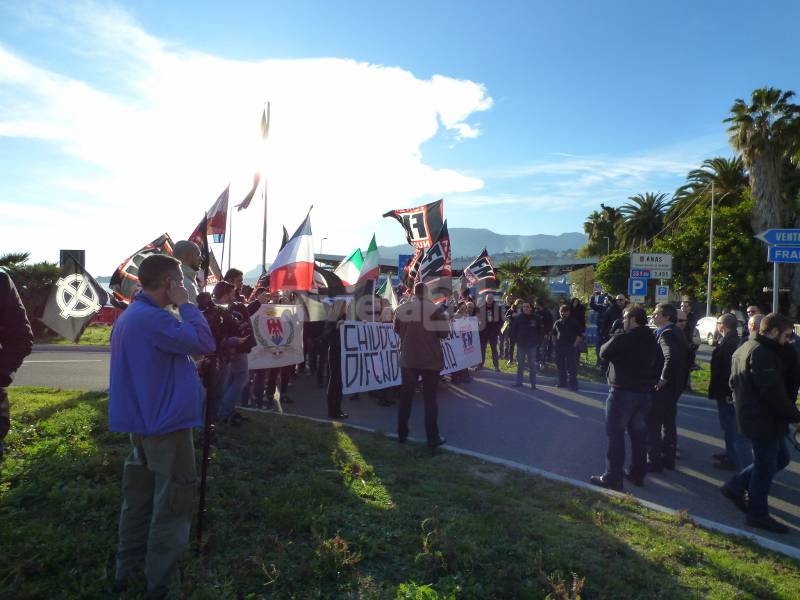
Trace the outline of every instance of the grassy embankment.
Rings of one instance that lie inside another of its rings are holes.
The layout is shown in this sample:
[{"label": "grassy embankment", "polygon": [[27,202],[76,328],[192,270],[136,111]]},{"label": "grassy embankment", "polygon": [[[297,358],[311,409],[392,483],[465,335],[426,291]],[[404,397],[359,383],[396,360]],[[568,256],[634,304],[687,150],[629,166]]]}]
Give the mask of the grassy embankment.
[{"label": "grassy embankment", "polygon": [[[417,444],[399,445],[385,437],[271,414],[256,414],[241,428],[220,431],[225,448],[214,455],[210,472],[207,558],[199,563],[186,554],[182,596],[196,598],[545,598],[645,598],[796,598],[800,583],[800,564],[741,540],[707,532],[683,516],[673,517],[645,510],[629,497],[618,499],[573,488],[445,452],[432,453]],[[106,431],[106,397],[102,394],[34,388],[11,389],[14,424],[0,478],[0,598],[103,598],[112,580],[122,463],[128,449],[126,436]],[[140,598],[141,589],[127,596]]]},{"label": "grassy embankment", "polygon": [[[109,346],[112,327],[108,325],[100,324],[87,326],[77,345],[90,345]],[[56,335],[45,335],[36,338],[35,342],[42,344],[74,345],[72,341],[68,340]]]}]

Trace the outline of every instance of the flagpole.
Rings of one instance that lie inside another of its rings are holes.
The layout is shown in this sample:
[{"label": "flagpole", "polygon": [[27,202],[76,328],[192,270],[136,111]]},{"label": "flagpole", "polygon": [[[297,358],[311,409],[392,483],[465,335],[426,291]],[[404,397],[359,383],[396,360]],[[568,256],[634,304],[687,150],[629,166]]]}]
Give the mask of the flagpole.
[{"label": "flagpole", "polygon": [[[225,252],[226,242],[229,246],[231,242],[230,237],[232,234],[231,226],[232,228],[232,220],[229,215],[230,211],[226,211],[226,230],[224,234],[223,241],[223,246],[220,261],[220,268],[224,267]],[[229,258],[228,269],[230,269],[230,251],[229,254]]]},{"label": "flagpole", "polygon": [[262,189],[262,193],[264,201],[264,213],[262,237],[262,275],[266,273],[266,246],[267,224],[267,183],[265,175],[264,178],[264,184]]}]

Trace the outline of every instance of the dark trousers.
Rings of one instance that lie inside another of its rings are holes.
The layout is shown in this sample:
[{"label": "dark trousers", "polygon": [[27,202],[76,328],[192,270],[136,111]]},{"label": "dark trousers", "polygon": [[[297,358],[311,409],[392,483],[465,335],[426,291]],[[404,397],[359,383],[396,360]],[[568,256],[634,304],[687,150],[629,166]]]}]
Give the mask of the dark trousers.
[{"label": "dark trousers", "polygon": [[493,365],[495,369],[499,369],[498,339],[497,335],[486,334],[483,332],[479,333],[480,340],[482,361],[480,365],[485,365],[487,345],[491,346]]},{"label": "dark trousers", "polygon": [[556,346],[556,362],[558,370],[558,386],[565,387],[568,381],[570,389],[577,390],[578,385],[577,382],[577,352],[574,345]]},{"label": "dark trousers", "polygon": [[650,394],[625,390],[617,388],[611,388],[606,401],[605,412],[605,424],[608,441],[606,477],[613,482],[622,483],[625,458],[625,432],[627,431],[631,441],[631,450],[632,454],[629,472],[633,478],[644,478],[646,471],[647,431],[646,418],[650,403]]},{"label": "dark trousers", "polygon": [[10,428],[10,419],[8,397],[7,392],[7,388],[0,387],[0,443],[5,438]]},{"label": "dark trousers", "polygon": [[748,515],[756,518],[768,516],[768,496],[774,476],[788,465],[790,461],[789,451],[784,439],[780,437],[766,440],[751,440],[753,451],[753,463],[745,468],[726,483],[726,485],[740,492],[748,491]]},{"label": "dark trousers", "polygon": [[327,393],[327,397],[328,413],[329,417],[336,417],[342,413],[341,406],[342,398],[341,357],[339,349],[331,347],[328,354],[328,363],[330,375],[328,382]]},{"label": "dark trousers", "polygon": [[286,392],[288,385],[294,366],[290,366],[267,369],[261,369],[253,370],[253,394],[255,405],[261,409],[264,405],[264,395],[266,387],[266,405],[269,406],[273,405],[274,394],[277,387],[277,379],[280,374],[280,391],[282,395]]},{"label": "dark trousers", "polygon": [[677,402],[680,394],[668,387],[653,394],[653,401],[647,418],[648,440],[648,461],[657,467],[665,466],[674,468],[677,444],[677,428],[676,424],[677,408]]},{"label": "dark trousers", "polygon": [[439,371],[428,369],[408,369],[402,368],[402,382],[400,398],[398,409],[398,438],[405,441],[409,432],[408,424],[411,412],[411,404],[418,378],[422,378],[423,395],[425,408],[425,425],[427,440],[429,445],[435,444],[439,440],[438,420],[437,389],[440,377]]}]

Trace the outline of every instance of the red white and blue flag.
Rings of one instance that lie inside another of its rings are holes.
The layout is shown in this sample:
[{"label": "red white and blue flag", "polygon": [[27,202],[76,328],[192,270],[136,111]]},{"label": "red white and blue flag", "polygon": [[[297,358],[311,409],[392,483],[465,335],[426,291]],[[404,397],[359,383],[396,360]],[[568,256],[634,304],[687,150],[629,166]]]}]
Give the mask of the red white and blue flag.
[{"label": "red white and blue flag", "polygon": [[227,215],[230,184],[223,191],[213,205],[207,212],[207,234],[212,235],[215,243],[223,243],[226,230]]},{"label": "red white and blue flag", "polygon": [[315,260],[309,214],[297,230],[280,251],[270,267],[270,290],[275,291],[279,290],[292,291],[310,291],[313,286]]}]

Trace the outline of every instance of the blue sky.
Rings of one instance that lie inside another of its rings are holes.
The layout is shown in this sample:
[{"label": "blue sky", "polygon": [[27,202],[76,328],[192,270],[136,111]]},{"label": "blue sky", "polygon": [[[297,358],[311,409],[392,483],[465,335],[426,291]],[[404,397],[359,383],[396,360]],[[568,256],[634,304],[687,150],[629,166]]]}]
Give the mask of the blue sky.
[{"label": "blue sky", "polygon": [[[292,230],[312,203],[312,227],[327,251],[349,252],[355,244],[365,247],[373,230],[386,246],[404,241],[397,222],[379,219],[382,212],[444,197],[450,227],[486,227],[505,234],[580,232],[585,216],[601,202],[618,205],[637,192],[673,191],[702,159],[731,154],[722,122],[733,100],[763,85],[798,90],[796,24],[800,19],[800,4],[727,2],[233,2],[56,3],[0,1],[0,207],[3,217],[1,250],[30,250],[36,258],[54,259],[60,247],[87,248],[89,269],[107,275],[128,253],[167,230],[175,240],[186,236],[229,180],[234,200],[245,191],[253,169],[265,164],[270,194],[268,261],[274,254],[282,224]],[[234,216],[234,263],[249,269],[259,262],[261,214],[253,207]],[[262,102],[272,101],[272,125],[266,151],[258,146],[257,128]]]}]

